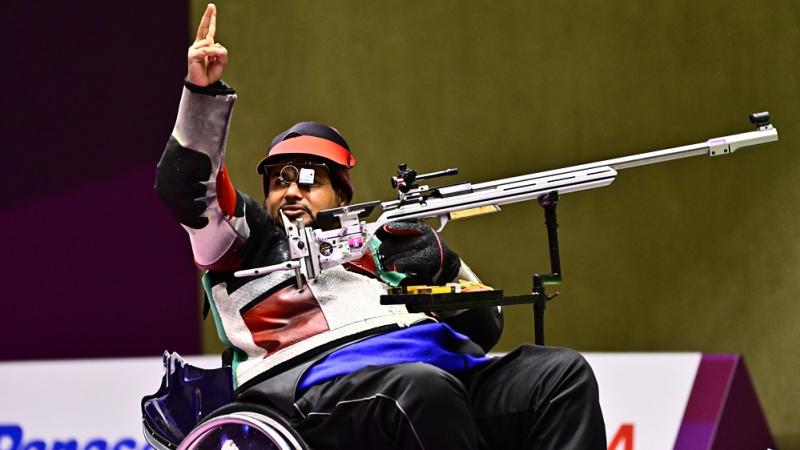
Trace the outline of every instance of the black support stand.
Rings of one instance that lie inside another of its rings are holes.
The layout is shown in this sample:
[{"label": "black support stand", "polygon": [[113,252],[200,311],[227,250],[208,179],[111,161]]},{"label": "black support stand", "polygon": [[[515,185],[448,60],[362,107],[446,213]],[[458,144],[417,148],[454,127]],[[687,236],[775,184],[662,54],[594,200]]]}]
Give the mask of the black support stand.
[{"label": "black support stand", "polygon": [[558,295],[558,291],[551,295],[546,294],[546,286],[561,284],[562,276],[559,252],[556,209],[559,199],[558,193],[554,191],[539,198],[539,204],[544,208],[545,218],[545,224],[547,229],[549,253],[551,268],[551,274],[534,274],[532,294],[534,299],[533,303],[534,321],[534,341],[536,345],[544,345],[544,312],[548,301]]}]

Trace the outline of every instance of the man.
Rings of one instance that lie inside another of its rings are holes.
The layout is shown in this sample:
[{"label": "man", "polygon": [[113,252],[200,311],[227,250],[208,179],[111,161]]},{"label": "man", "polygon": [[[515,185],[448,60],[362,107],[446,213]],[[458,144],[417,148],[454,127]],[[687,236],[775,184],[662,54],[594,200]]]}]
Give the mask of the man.
[{"label": "man", "polygon": [[[367,448],[438,449],[515,448],[605,449],[605,434],[593,373],[581,356],[570,350],[524,346],[501,358],[488,358],[485,354],[498,340],[503,321],[497,308],[477,308],[438,320],[427,314],[409,313],[404,306],[380,306],[379,299],[386,286],[375,277],[371,259],[326,270],[313,282],[297,286],[292,272],[277,272],[251,279],[234,278],[233,271],[279,263],[290,258],[280,220],[314,222],[319,211],[349,204],[353,194],[349,171],[357,162],[340,132],[321,123],[301,122],[275,137],[257,170],[264,176],[264,207],[233,188],[223,165],[226,137],[236,92],[221,81],[228,51],[215,41],[216,7],[211,3],[205,12],[195,41],[188,51],[188,74],[175,128],[158,167],[156,189],[163,201],[189,234],[196,264],[207,271],[203,280],[221,340],[234,352],[233,368],[237,401],[270,404],[282,411],[312,448]],[[383,266],[405,273],[409,283],[441,284],[460,278],[476,278],[433,230],[420,224],[395,223],[378,230]]]}]

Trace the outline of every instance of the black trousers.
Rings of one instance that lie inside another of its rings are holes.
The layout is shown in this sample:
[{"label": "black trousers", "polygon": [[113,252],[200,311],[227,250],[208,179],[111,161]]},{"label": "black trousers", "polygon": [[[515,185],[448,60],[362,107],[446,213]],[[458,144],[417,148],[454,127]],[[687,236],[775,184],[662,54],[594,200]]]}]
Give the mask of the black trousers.
[{"label": "black trousers", "polygon": [[300,416],[293,420],[293,425],[313,450],[338,449],[425,449],[429,450],[510,449],[571,449],[606,450],[605,428],[598,400],[598,389],[593,372],[581,355],[573,350],[525,345],[473,372],[456,376],[430,365],[421,363],[370,367],[312,387],[295,404]]}]

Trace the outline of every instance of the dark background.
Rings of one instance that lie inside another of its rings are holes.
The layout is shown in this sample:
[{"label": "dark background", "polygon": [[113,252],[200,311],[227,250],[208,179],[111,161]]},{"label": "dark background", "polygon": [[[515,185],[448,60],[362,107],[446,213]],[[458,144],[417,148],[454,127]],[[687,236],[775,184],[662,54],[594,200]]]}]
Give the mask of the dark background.
[{"label": "dark background", "polygon": [[156,9],[142,3],[87,1],[66,4],[58,2],[10,2],[3,5],[2,26],[7,44],[3,60],[3,102],[2,127],[4,163],[2,181],[3,202],[0,223],[4,254],[0,359],[27,359],[158,355],[167,347],[187,354],[200,352],[196,274],[185,236],[158,201],[152,189],[156,162],[171,130],[185,69],[188,17],[186,1],[159,2]]}]

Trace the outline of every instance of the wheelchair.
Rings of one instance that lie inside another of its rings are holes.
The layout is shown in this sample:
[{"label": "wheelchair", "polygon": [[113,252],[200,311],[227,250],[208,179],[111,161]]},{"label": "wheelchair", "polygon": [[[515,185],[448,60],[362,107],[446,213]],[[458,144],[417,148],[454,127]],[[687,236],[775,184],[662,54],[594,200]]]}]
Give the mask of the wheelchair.
[{"label": "wheelchair", "polygon": [[177,353],[165,353],[163,361],[165,371],[160,389],[154,394],[143,398],[141,405],[145,438],[152,447],[158,450],[310,450],[307,445],[281,414],[269,406],[233,401],[232,381],[230,367],[225,365],[217,369],[201,369],[187,364]]}]

